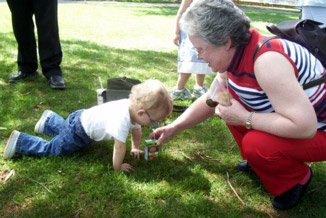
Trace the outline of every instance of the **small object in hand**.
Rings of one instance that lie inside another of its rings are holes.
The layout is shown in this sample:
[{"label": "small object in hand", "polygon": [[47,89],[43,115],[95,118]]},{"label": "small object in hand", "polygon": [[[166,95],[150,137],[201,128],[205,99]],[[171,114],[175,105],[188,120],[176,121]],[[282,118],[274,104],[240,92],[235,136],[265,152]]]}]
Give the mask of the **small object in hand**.
[{"label": "small object in hand", "polygon": [[230,106],[231,104],[230,98],[230,94],[226,91],[228,90],[222,90],[224,91],[219,91],[218,93],[217,100],[221,105],[226,106]]},{"label": "small object in hand", "polygon": [[215,107],[219,104],[217,102],[212,100],[213,99],[208,99],[207,98],[206,103],[209,107]]},{"label": "small object in hand", "polygon": [[218,104],[219,103],[224,106],[230,106],[231,104],[230,98],[230,94],[225,90],[226,91],[219,91],[217,94],[217,101],[212,100],[214,99],[209,98],[206,100],[206,104],[211,107],[216,107]]},{"label": "small object in hand", "polygon": [[154,160],[158,159],[159,146],[157,144],[157,140],[155,139],[147,139],[149,140],[145,140],[146,145],[145,146],[144,154],[145,160]]}]

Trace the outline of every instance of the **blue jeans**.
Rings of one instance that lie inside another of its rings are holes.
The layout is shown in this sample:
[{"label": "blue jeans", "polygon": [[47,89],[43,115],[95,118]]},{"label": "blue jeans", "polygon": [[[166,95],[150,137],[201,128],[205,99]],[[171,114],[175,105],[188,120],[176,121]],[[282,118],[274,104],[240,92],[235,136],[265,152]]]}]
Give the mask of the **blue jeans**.
[{"label": "blue jeans", "polygon": [[73,152],[77,151],[88,145],[92,141],[87,135],[81,123],[80,117],[83,110],[79,110],[69,115],[69,117],[65,120],[60,116],[54,112],[46,119],[44,130],[44,134],[51,136],[54,136],[51,141],[48,141],[36,136],[28,135],[30,134],[21,133],[17,141],[16,148],[16,155],[21,155],[28,156],[32,155],[43,156],[55,156],[69,154]]}]

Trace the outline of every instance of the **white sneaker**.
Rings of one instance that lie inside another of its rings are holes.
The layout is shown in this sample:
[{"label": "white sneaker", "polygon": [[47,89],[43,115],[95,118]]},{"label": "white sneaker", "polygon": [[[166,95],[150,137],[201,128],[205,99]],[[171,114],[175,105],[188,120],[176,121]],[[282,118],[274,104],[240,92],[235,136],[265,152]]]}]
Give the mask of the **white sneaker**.
[{"label": "white sneaker", "polygon": [[20,136],[20,132],[15,130],[14,129],[10,136],[7,143],[4,153],[3,158],[6,159],[10,159],[14,156],[16,148],[17,141],[19,136]]},{"label": "white sneaker", "polygon": [[35,126],[34,131],[36,134],[40,134],[44,133],[45,122],[49,116],[54,112],[50,110],[45,110],[42,115],[38,122],[37,122]]},{"label": "white sneaker", "polygon": [[194,90],[193,92],[194,96],[199,97],[205,94],[208,90],[208,88],[204,86],[194,86]]},{"label": "white sneaker", "polygon": [[181,90],[177,90],[177,89],[175,86],[172,91],[173,100],[174,99],[185,100],[189,100],[193,99],[193,97],[189,90],[186,88],[182,88]]}]

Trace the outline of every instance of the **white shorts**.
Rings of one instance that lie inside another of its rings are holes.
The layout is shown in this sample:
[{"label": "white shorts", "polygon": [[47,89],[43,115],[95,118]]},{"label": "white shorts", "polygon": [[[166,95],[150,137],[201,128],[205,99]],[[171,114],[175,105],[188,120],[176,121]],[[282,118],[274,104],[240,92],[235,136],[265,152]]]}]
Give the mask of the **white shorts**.
[{"label": "white shorts", "polygon": [[181,73],[205,74],[212,74],[214,73],[208,65],[208,63],[206,63],[202,60],[198,60],[197,57],[196,50],[193,46],[186,34],[184,32],[180,31],[180,41],[178,49],[178,72]]}]

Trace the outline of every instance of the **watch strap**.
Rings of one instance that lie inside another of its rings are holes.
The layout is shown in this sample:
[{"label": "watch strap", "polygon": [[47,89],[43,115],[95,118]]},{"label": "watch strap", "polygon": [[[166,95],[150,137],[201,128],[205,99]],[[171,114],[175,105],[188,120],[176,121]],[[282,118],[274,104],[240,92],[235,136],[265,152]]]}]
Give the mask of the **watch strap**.
[{"label": "watch strap", "polygon": [[251,129],[252,119],[252,118],[255,113],[256,112],[250,112],[250,113],[246,121],[245,126],[247,129]]}]

